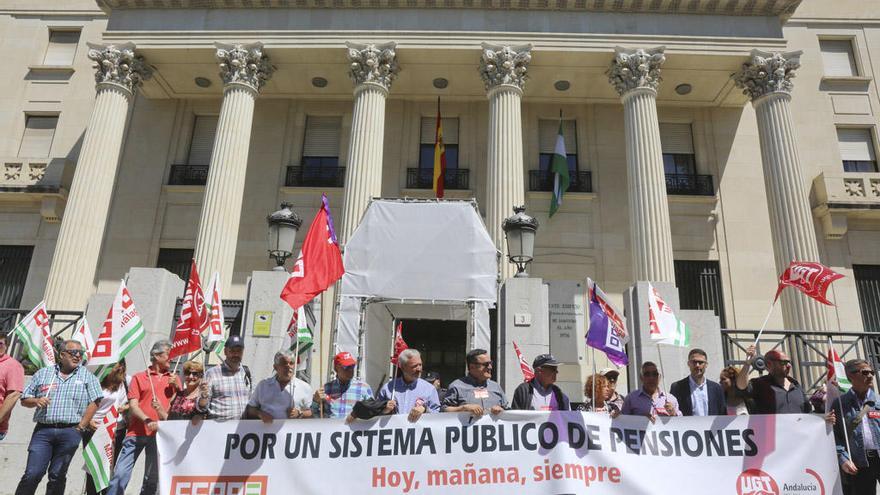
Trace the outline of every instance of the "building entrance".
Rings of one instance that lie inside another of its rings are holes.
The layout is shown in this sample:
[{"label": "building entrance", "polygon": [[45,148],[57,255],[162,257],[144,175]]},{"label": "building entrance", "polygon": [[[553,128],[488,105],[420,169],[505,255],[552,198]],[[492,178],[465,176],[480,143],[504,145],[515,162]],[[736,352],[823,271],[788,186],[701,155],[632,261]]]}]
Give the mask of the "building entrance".
[{"label": "building entrance", "polygon": [[429,371],[439,372],[441,378],[442,387],[447,387],[451,382],[465,374],[466,370],[465,360],[467,333],[467,322],[455,320],[402,319],[402,334],[409,347],[417,350],[421,353],[423,365],[422,377]]}]

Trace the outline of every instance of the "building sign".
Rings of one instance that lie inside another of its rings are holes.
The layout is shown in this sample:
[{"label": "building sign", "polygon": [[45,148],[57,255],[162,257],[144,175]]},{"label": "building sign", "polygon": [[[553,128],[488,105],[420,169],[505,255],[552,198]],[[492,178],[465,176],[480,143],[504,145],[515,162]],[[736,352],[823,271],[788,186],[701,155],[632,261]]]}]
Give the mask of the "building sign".
[{"label": "building sign", "polygon": [[273,311],[256,311],[254,315],[253,332],[253,336],[258,337],[269,337],[271,334],[271,330],[273,315]]},{"label": "building sign", "polygon": [[582,351],[585,345],[586,322],[585,318],[586,284],[582,281],[547,281],[549,288],[549,315],[550,349],[552,354],[562,362],[575,364],[580,361]]}]

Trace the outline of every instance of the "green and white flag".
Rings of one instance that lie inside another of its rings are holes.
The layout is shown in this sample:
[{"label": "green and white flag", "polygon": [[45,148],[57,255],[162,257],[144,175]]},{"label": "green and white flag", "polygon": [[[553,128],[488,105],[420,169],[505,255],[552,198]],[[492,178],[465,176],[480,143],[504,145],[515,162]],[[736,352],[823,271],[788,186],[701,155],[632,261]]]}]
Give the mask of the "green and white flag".
[{"label": "green and white flag", "polygon": [[102,422],[97,428],[89,443],[84,447],[83,452],[86,468],[93,480],[97,493],[109,486],[112,473],[112,463],[115,432],[119,414],[114,404],[103,418]]},{"label": "green and white flag", "polygon": [[650,329],[650,337],[658,344],[664,344],[685,347],[689,346],[691,331],[690,327],[673,313],[671,307],[663,301],[656,289],[650,284],[648,284],[648,298],[649,306],[648,310]]},{"label": "green and white flag", "polygon": [[56,364],[50,325],[45,303],[41,302],[15,326],[13,331],[17,338],[23,343],[26,355],[30,362],[39,368]]},{"label": "green and white flag", "polygon": [[126,356],[146,335],[144,327],[124,281],[122,281],[116,296],[105,320],[100,335],[97,337],[88,366],[97,366],[92,370],[99,380],[108,374],[115,364]]},{"label": "green and white flag", "polygon": [[564,192],[568,190],[570,183],[570,179],[563,130],[563,122],[560,117],[558,133],[550,167],[550,169],[554,176],[554,180],[553,193],[549,213],[551,218],[561,206]]}]

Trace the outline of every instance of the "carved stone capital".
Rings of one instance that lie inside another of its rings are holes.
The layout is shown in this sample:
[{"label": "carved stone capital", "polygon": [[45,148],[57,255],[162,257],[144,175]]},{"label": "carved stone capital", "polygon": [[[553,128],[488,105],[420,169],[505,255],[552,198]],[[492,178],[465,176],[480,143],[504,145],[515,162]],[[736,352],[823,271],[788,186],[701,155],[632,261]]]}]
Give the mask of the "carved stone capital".
[{"label": "carved stone capital", "polygon": [[501,85],[509,85],[514,86],[522,90],[528,77],[528,66],[531,60],[531,44],[515,46],[506,46],[483,43],[479,71],[487,92]]},{"label": "carved stone capital", "polygon": [[785,52],[766,52],[759,50],[752,50],[749,62],[743,64],[742,69],[733,76],[736,85],[753,101],[763,96],[773,93],[780,93],[789,94],[793,88],[792,80],[795,76],[795,72],[800,66],[800,56],[803,51]]},{"label": "carved stone capital", "polygon": [[390,42],[379,44],[363,44],[346,42],[347,54],[350,64],[349,74],[355,86],[371,83],[381,85],[386,91],[390,90],[393,81],[396,77],[400,70],[396,56],[396,42]]},{"label": "carved stone capital", "polygon": [[610,83],[621,97],[632,90],[646,88],[656,91],[661,81],[661,66],[665,61],[664,46],[647,49],[627,49],[620,47],[615,47],[615,57],[606,73]]},{"label": "carved stone capital", "polygon": [[219,62],[220,76],[225,85],[239,84],[247,86],[257,92],[264,86],[271,76],[275,69],[270,63],[268,57],[263,51],[263,43],[258,42],[249,44],[229,44],[215,43],[216,50],[216,57]]},{"label": "carved stone capital", "polygon": [[95,62],[95,76],[96,84],[112,84],[122,87],[132,94],[141,83],[152,75],[152,70],[146,66],[143,57],[135,55],[135,47],[134,43],[128,43],[116,45],[112,44],[103,44],[87,43],[89,48],[87,57]]}]

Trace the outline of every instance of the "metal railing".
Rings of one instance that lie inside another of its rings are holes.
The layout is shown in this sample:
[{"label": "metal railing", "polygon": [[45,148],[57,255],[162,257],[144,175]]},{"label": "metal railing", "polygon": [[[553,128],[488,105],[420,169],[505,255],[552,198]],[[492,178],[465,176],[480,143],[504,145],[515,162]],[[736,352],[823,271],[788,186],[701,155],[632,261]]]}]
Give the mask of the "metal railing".
[{"label": "metal railing", "polygon": [[306,166],[288,166],[286,174],[285,186],[290,187],[344,187],[346,167],[330,167],[326,166],[322,167]]},{"label": "metal railing", "polygon": [[[785,352],[792,361],[792,374],[808,394],[812,393],[823,385],[827,373],[826,362],[830,339],[841,360],[845,362],[850,359],[864,359],[875,369],[880,368],[880,333],[847,332],[841,333],[765,330],[757,347],[759,356],[773,349]],[[753,344],[758,334],[758,330],[721,330],[724,360],[725,366],[734,366],[741,367],[745,362],[746,349]]]},{"label": "metal railing", "polygon": [[713,176],[709,175],[683,174],[665,174],[667,194],[674,195],[685,195],[714,196],[714,191]]},{"label": "metal railing", "polygon": [[[554,174],[548,170],[529,170],[529,191],[552,191],[554,186]],[[577,172],[570,172],[570,185],[566,192],[582,192],[586,193],[593,192],[591,175],[591,171],[579,171]]]},{"label": "metal railing", "polygon": [[207,181],[209,166],[205,165],[176,164],[171,166],[171,169],[168,182],[169,185],[205,185]]},{"label": "metal railing", "polygon": [[[407,168],[407,176],[406,187],[413,189],[433,189],[433,169],[429,168]],[[458,168],[452,169],[447,168],[445,174],[444,186],[445,190],[465,190],[469,189],[469,169]]]},{"label": "metal railing", "polygon": [[[24,346],[12,332],[15,327],[32,310],[28,309],[0,308],[0,333],[9,334],[8,354],[23,362],[26,366],[30,364],[23,352]],[[84,312],[70,311],[47,310],[53,341],[58,338],[69,338],[73,333],[79,320],[84,316]]]}]

